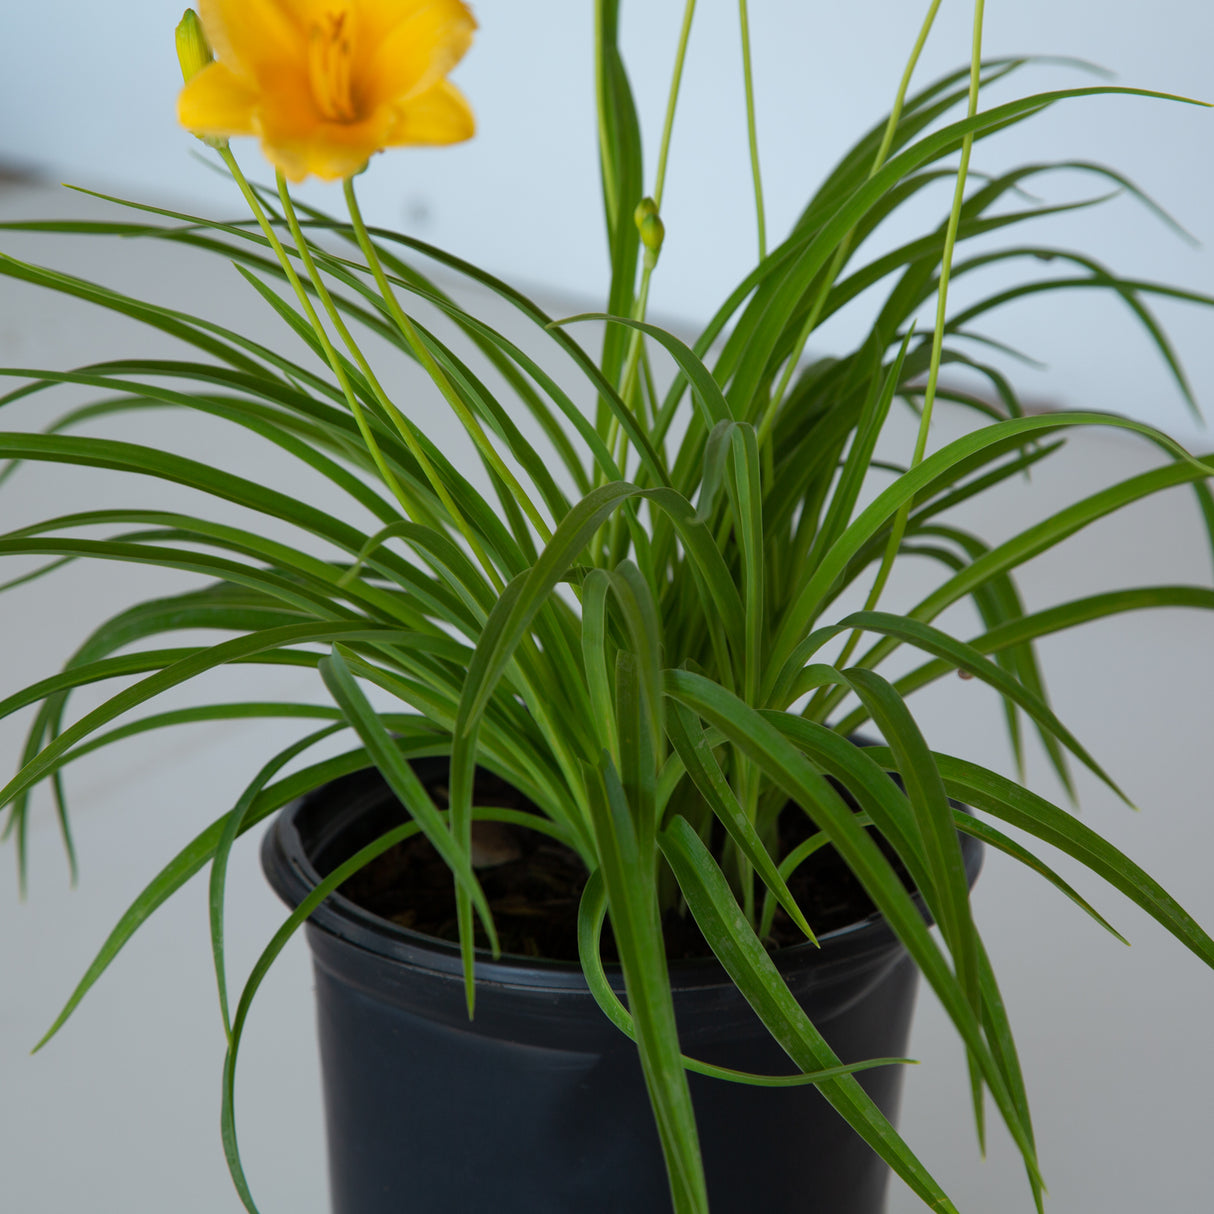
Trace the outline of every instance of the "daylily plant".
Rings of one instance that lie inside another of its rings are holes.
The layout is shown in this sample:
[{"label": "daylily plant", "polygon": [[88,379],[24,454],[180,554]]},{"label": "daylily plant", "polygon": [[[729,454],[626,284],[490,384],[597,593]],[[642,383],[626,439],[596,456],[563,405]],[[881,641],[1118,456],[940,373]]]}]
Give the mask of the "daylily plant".
[{"label": "daylily plant", "polygon": [[[954,671],[986,682],[1003,698],[1015,758],[1028,720],[1064,783],[1074,759],[1117,786],[1049,707],[1034,641],[1086,620],[1153,605],[1214,608],[1208,586],[1135,587],[1028,612],[1012,579],[1019,565],[1133,501],[1175,485],[1191,486],[1214,535],[1213,460],[1196,458],[1150,427],[1093,412],[1024,417],[1011,385],[965,351],[973,324],[1000,304],[1042,288],[1035,280],[949,314],[950,281],[996,263],[1068,263],[1073,281],[1127,300],[1187,392],[1177,361],[1144,302],[1152,293],[1214,300],[1119,276],[1082,255],[1021,246],[958,257],[967,241],[1038,216],[1093,204],[1026,202],[1028,181],[1063,168],[1136,189],[1114,172],[1087,164],[1033,165],[973,184],[968,165],[976,142],[1073,97],[1137,91],[1104,85],[1038,94],[981,109],[979,92],[1025,62],[981,59],[982,0],[976,2],[971,65],[913,93],[909,84],[940,3],[933,0],[887,117],[847,152],[777,246],[766,248],[744,0],[740,8],[760,258],[690,347],[645,318],[661,245],[664,169],[695,0],[687,0],[656,173],[645,177],[639,128],[618,40],[619,0],[595,4],[598,132],[611,282],[599,355],[578,344],[576,318],[558,321],[513,287],[443,250],[363,222],[353,180],[380,148],[467,140],[474,117],[448,75],[467,50],[476,24],[460,0],[204,0],[179,28],[181,124],[213,147],[251,208],[252,221],[231,224],[160,210],[172,225],[129,222],[121,234],[176,241],[227,257],[325,369],[224,327],[0,255],[0,272],[137,316],[198,348],[197,361],[120,361],[71,371],[6,371],[29,379],[14,396],[81,384],[107,393],[41,435],[0,435],[0,456],[165,478],[247,511],[245,525],[166,511],[98,510],[49,520],[2,537],[0,553],[68,560],[139,561],[211,576],[198,590],[141,605],[103,623],[60,673],[8,697],[0,711],[39,705],[20,772],[0,792],[22,865],[30,789],[51,779],[71,852],[60,768],[97,745],[188,720],[282,717],[324,722],[254,775],[243,797],[156,876],[114,931],[50,1032],[55,1032],[149,912],[207,864],[220,1003],[228,1040],[223,1143],[243,1201],[254,1208],[236,1148],[232,1074],[245,1016],[269,963],[348,866],[329,876],[268,945],[231,1012],[222,942],[227,855],[238,836],[305,791],[374,761],[411,817],[360,857],[420,830],[453,870],[468,998],[473,999],[477,924],[493,947],[496,929],[471,861],[473,769],[482,764],[540,807],[538,826],[576,852],[590,874],[579,918],[582,971],[606,1014],[635,1039],[663,1144],[676,1214],[705,1214],[708,1200],[660,933],[663,913],[685,911],[802,1074],[931,1209],[955,1207],[852,1074],[872,1061],[843,1065],[787,990],[763,943],[778,907],[810,938],[813,932],[787,883],[807,854],[828,842],[842,856],[935,992],[965,1045],[979,1121],[987,1092],[1023,1156],[1035,1201],[1043,1194],[1028,1103],[1002,999],[972,916],[958,830],[1029,866],[1107,927],[1081,895],[1001,827],[1056,846],[1144,908],[1207,964],[1214,964],[1214,942],[1144,871],[1068,812],[996,772],[930,750],[904,699]],[[1137,431],[1166,454],[1161,467],[1084,499],[1001,544],[989,545],[940,513],[1029,469],[1056,449],[1055,431],[1098,424]],[[154,447],[67,434],[74,422],[151,404],[204,411],[277,446],[350,497],[354,524],[295,496]],[[314,666],[325,704],[205,704],[105,726],[169,689],[233,661]],[[418,362],[471,439],[491,489],[483,495],[386,391],[362,344],[369,332]],[[495,293],[544,338],[550,364],[467,311],[416,267],[422,257]],[[952,207],[920,237],[870,258],[867,237],[941,178],[954,184]],[[882,295],[864,340],[833,358],[806,361],[807,343],[833,313],[869,291]],[[892,565],[905,554],[936,562],[939,584],[904,615],[879,609]],[[899,465],[874,458],[878,435],[899,398],[921,413],[918,443]],[[929,453],[928,424],[941,396],[976,410],[974,431]],[[451,755],[450,808],[440,812],[407,764],[439,747]],[[348,224],[297,203],[287,182],[341,179]],[[125,674],[137,681],[69,725],[64,714],[74,688]],[[250,184],[227,141],[253,135],[276,170],[277,190]],[[949,359],[987,375],[1002,407],[940,381]],[[609,915],[629,1000],[625,1010],[606,979],[597,941]],[[781,856],[776,819],[789,803],[806,808],[814,834]],[[350,752],[281,776],[309,747],[344,729],[356,740]],[[968,598],[981,624],[969,640],[951,635],[937,617]],[[891,682],[876,668],[905,645],[922,651],[923,663]],[[916,903],[869,832],[882,834],[918,888]],[[177,629],[193,648],[126,647]],[[573,373],[594,403],[589,417],[562,384]],[[859,585],[865,610],[839,615],[838,596]],[[886,744],[859,748],[847,736],[867,722]],[[366,685],[396,697],[397,712],[373,709]],[[195,645],[201,627],[234,634],[216,645]],[[668,354],[676,369],[667,387],[653,369]]]}]

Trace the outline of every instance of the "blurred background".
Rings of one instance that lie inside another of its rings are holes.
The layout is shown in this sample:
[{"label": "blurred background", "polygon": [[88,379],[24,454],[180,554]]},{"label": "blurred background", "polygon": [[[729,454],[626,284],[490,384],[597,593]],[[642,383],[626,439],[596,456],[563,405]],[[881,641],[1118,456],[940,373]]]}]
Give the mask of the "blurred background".
[{"label": "blurred background", "polygon": [[[147,924],[53,1045],[27,1057],[113,923],[159,866],[232,803],[263,759],[295,733],[230,724],[164,734],[84,759],[69,773],[82,875],[71,894],[48,797],[31,820],[31,889],[20,904],[10,848],[0,857],[0,1209],[32,1214],[212,1214],[239,1209],[219,1151],[218,1098],[223,1046],[207,939],[205,885],[197,879]],[[1211,974],[1143,915],[1064,862],[1057,865],[1136,944],[1131,954],[1016,864],[989,860],[974,898],[1022,1050],[1054,1211],[1078,1214],[1207,1209],[1214,1173],[1207,1137],[1214,1121]],[[600,305],[608,266],[599,209],[590,0],[481,0],[477,43],[452,77],[470,96],[481,130],[469,145],[379,156],[359,184],[368,218],[446,247],[531,291],[555,315]],[[181,0],[43,0],[0,10],[0,217],[120,217],[104,204],[60,188],[61,181],[213,217],[242,217],[237,191],[173,119],[179,74],[172,43]],[[1058,712],[1144,808],[1137,816],[1080,773],[1085,818],[1162,880],[1208,929],[1214,921],[1208,767],[1214,651],[1207,614],[1131,615],[1049,640],[1042,652]],[[1082,249],[1120,273],[1214,294],[1214,114],[1194,106],[1130,98],[1089,98],[1063,104],[977,147],[972,168],[991,174],[1025,161],[1095,161],[1113,166],[1152,195],[1201,246],[1185,239],[1128,195],[1027,228],[1016,240]],[[778,241],[825,172],[886,111],[927,3],[751,0],[751,24],[769,241]],[[663,210],[668,235],[651,295],[655,318],[691,333],[752,264],[757,249],[734,4],[703,0],[693,31]],[[1102,408],[1148,421],[1203,451],[1211,446],[1149,340],[1122,303],[1088,291],[1004,308],[985,328],[1045,365],[986,351],[1034,405]],[[238,1114],[250,1177],[264,1213],[319,1214],[327,1207],[307,950],[297,941],[271,973],[252,1017],[242,1056]],[[1077,56],[1115,72],[1119,83],[1214,100],[1214,7],[1205,0],[1080,0],[990,0],[984,41],[988,55]],[[916,1023],[903,1117],[909,1140],[967,1214],[1018,1214],[1032,1206],[1016,1154],[997,1125],[984,1164],[973,1140],[964,1063],[941,1011],[925,996]],[[1210,582],[1209,549],[1188,495],[1168,494],[1117,516],[1027,568],[1021,585],[1031,606],[1130,583]],[[213,316],[260,341],[282,339],[278,322],[219,258],[203,265],[175,246],[0,234],[0,249]],[[78,567],[0,597],[0,697],[55,670],[99,614],[178,587],[148,571],[123,570],[107,583]],[[124,353],[171,358],[180,348],[115,317],[0,278],[0,363],[57,368]],[[1162,457],[1122,434],[1084,433],[1038,473],[989,498],[967,523],[990,540]],[[934,746],[1010,770],[998,705],[978,683],[949,680],[915,697],[914,710]],[[624,39],[649,151],[649,189],[683,5],[674,0],[625,3]],[[93,504],[149,502],[144,489],[70,469],[26,468],[4,488],[4,528]],[[269,480],[285,468],[190,414],[157,414],[119,431]],[[284,914],[258,875],[255,845],[232,856],[230,970],[242,978]],[[1154,305],[1207,411],[1214,411],[1212,313],[1166,299]],[[965,64],[970,53],[969,5],[945,2],[915,84]],[[984,103],[1097,81],[1074,63],[1031,65],[991,90]],[[311,672],[290,672],[271,690],[245,667],[215,698],[325,698]],[[873,253],[938,224],[951,200],[946,183],[873,238]],[[1038,175],[1029,188],[1052,203],[1107,193],[1101,179],[1074,171]],[[816,335],[821,354],[854,341],[870,299],[861,298]],[[24,722],[0,721],[0,770],[17,765]],[[4,429],[43,424],[35,397],[8,408]],[[914,435],[905,417],[891,428],[889,456],[903,459]],[[941,410],[932,444],[944,443],[971,419]],[[235,146],[250,177],[270,178],[252,140]],[[955,285],[954,307],[999,285],[989,277]],[[309,185],[303,196],[339,212],[340,186]],[[1047,795],[1061,796],[1035,755],[1029,781]],[[494,325],[513,323],[481,293],[475,309]],[[436,413],[430,433],[455,445],[462,438]],[[895,1185],[890,1214],[920,1208]]]},{"label": "blurred background", "polygon": [[[553,0],[481,0],[477,44],[453,75],[478,112],[479,134],[467,145],[381,157],[359,184],[369,218],[441,245],[510,279],[582,303],[600,299],[606,280],[605,242],[599,217],[592,65],[592,4]],[[210,214],[241,214],[236,192],[174,123],[173,99],[180,83],[172,36],[181,6],[173,0],[126,0],[119,5],[43,0],[38,5],[7,5],[0,27],[0,162],[46,179],[163,200]],[[751,16],[761,154],[771,242],[778,241],[823,176],[858,135],[884,116],[927,5],[897,0],[842,4],[757,0]],[[735,4],[699,4],[673,140],[664,213],[667,236],[651,308],[669,320],[702,321],[751,265],[756,247]],[[973,168],[990,173],[1024,161],[1083,160],[1110,164],[1148,192],[1205,246],[1214,238],[1214,173],[1209,116],[1196,107],[1127,97],[1070,101],[978,147]],[[1147,10],[1131,0],[997,0],[987,5],[984,45],[988,54],[1078,57],[1113,72],[1119,84],[1214,100],[1214,7],[1202,0],[1159,0]],[[1194,439],[1196,426],[1125,306],[1094,292],[1078,291],[1007,308],[996,317],[1001,338],[1048,365],[1017,368],[1017,381],[1027,397],[1128,413]],[[1044,245],[1081,245],[1119,273],[1214,291],[1214,266],[1127,195],[1104,206],[1043,221],[1020,237]],[[647,143],[646,182],[650,187],[683,5],[665,0],[624,9],[623,36]],[[1197,309],[1164,301],[1157,306],[1201,396],[1214,396],[1214,344]],[[969,5],[944,3],[915,81],[921,85],[969,61]],[[987,105],[1027,92],[1097,83],[1091,74],[1057,63],[1028,68],[990,91]],[[1056,202],[1108,193],[1110,186],[1089,174],[1059,173],[1033,178],[1026,188]],[[875,250],[944,215],[951,195],[947,182],[874,239]],[[863,300],[819,333],[823,349],[855,333]],[[340,209],[339,186],[315,186],[306,195],[317,205]],[[956,284],[958,304],[996,280],[989,276]],[[237,147],[251,176],[263,171],[252,140]]]}]

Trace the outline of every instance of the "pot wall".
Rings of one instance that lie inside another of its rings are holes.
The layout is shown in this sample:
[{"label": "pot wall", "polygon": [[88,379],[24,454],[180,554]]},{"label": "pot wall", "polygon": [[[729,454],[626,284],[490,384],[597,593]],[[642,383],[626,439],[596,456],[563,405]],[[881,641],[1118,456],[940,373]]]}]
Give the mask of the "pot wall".
[{"label": "pot wall", "polygon": [[[509,959],[479,962],[475,1021],[468,1022],[457,948],[398,927],[335,895],[316,912],[307,929],[314,960],[334,1214],[571,1214],[669,1214],[671,1207],[660,1148],[634,1047],[600,1012],[576,966]],[[690,1075],[713,1214],[880,1214],[888,1170],[812,1087],[767,1090]],[[904,1053],[918,974],[886,925],[877,917],[776,956],[792,992],[844,1060]],[[263,842],[263,866],[279,895],[295,905],[324,872],[399,819],[400,809],[375,773],[360,773],[326,787],[283,811]],[[736,1069],[775,1074],[795,1070],[715,962],[671,966],[681,1043],[687,1055]],[[891,1067],[864,1072],[858,1078],[890,1119],[896,1117],[902,1070]],[[976,847],[966,851],[972,877],[981,861]]]}]

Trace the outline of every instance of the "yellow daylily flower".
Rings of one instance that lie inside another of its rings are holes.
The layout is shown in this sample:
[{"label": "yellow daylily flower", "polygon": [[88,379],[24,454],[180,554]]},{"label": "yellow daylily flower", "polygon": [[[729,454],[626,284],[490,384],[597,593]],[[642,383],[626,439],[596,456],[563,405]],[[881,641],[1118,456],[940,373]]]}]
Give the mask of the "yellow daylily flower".
[{"label": "yellow daylily flower", "polygon": [[444,78],[466,52],[477,24],[462,0],[199,0],[200,19],[217,59],[189,79],[178,98],[179,123],[198,136],[221,139],[239,135],[257,135],[266,157],[294,183],[312,174],[331,181],[360,171],[375,152],[394,145],[455,143],[472,137],[476,123],[465,97]]}]

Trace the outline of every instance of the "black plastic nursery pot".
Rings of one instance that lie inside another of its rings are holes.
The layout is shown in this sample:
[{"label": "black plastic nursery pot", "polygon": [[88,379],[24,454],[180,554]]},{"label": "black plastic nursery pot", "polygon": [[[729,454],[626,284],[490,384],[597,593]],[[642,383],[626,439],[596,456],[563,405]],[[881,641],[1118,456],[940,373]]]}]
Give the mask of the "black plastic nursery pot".
[{"label": "black plastic nursery pot", "polygon": [[[635,1048],[598,1008],[577,965],[508,957],[478,961],[475,1019],[468,1021],[458,946],[396,926],[337,893],[314,912],[306,928],[313,955],[333,1214],[669,1214],[671,1207],[663,1160]],[[713,1214],[881,1214],[889,1170],[811,1085],[776,1089],[734,1084],[691,1073],[690,1077]],[[774,955],[795,997],[844,1061],[905,1054],[918,972],[884,921],[875,915]],[[293,907],[336,865],[401,820],[402,809],[375,771],[338,779],[283,810],[263,839],[262,864],[275,891]],[[796,1070],[715,961],[671,963],[671,973],[682,1051],[706,1062],[757,1073],[792,1073]],[[888,1117],[896,1117],[903,1068],[892,1066],[860,1072],[859,1079]],[[442,778],[445,758],[414,763],[423,782]],[[971,883],[981,864],[980,846],[962,837]]]}]

